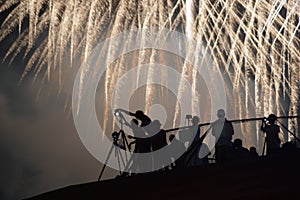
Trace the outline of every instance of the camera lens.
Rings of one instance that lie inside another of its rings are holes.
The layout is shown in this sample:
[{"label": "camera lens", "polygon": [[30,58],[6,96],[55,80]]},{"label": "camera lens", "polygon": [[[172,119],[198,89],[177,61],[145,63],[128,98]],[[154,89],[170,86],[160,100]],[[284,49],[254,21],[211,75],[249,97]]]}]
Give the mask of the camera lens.
[{"label": "camera lens", "polygon": [[263,120],[266,122],[267,120],[266,116]]}]

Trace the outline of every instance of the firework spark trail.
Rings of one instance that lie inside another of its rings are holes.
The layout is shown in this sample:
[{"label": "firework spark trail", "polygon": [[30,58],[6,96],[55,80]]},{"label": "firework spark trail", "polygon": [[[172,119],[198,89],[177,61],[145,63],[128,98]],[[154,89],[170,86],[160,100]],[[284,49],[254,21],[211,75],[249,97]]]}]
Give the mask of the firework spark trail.
[{"label": "firework spark trail", "polygon": [[[62,87],[64,81],[63,64],[67,57],[72,64],[86,60],[89,54],[99,41],[117,35],[123,31],[135,28],[148,28],[152,27],[178,30],[197,40],[198,45],[205,45],[204,52],[210,54],[217,70],[221,73],[226,73],[233,86],[235,96],[230,97],[233,105],[238,104],[235,109],[240,117],[250,116],[247,110],[254,106],[256,116],[267,115],[271,112],[297,114],[298,104],[299,83],[297,81],[299,72],[296,59],[300,57],[299,18],[299,0],[237,1],[211,0],[199,1],[187,0],[169,1],[142,0],[144,1],[90,0],[85,1],[73,0],[62,1],[56,0],[23,0],[12,0],[3,2],[0,6],[0,12],[12,8],[1,26],[0,33],[0,41],[4,40],[7,36],[15,30],[19,31],[19,36],[6,53],[5,58],[13,62],[18,55],[25,49],[24,57],[29,60],[24,70],[21,80],[31,71],[35,72],[34,80],[44,72],[43,81],[52,80],[56,75],[54,71],[58,72],[59,87]],[[112,66],[107,69],[105,76],[104,97],[105,105],[108,105],[117,80],[125,71],[131,69],[122,58]],[[184,62],[183,67],[179,69],[182,74],[178,94],[178,99],[182,98],[185,87],[182,81],[186,79],[190,80],[193,88],[192,94],[196,94],[197,77],[195,71],[191,71],[188,63]],[[142,32],[141,50],[136,57],[138,65],[154,62],[159,58],[156,51],[150,51],[143,50],[147,37],[147,32]],[[154,100],[156,92],[154,88],[146,86],[146,111],[150,107]],[[202,57],[195,56],[193,65],[200,68],[206,60]],[[108,46],[106,60],[110,61],[110,57],[117,50],[118,46]],[[201,55],[202,48],[198,47],[193,51],[188,49],[187,54]],[[191,100],[193,112],[200,99],[196,97]],[[85,81],[85,76],[89,71],[89,67],[82,71],[81,83]],[[150,67],[147,75],[150,82],[154,75]],[[177,105],[173,124],[177,125],[176,121],[179,111]],[[289,99],[287,111],[281,99]],[[136,82],[132,84],[138,84],[141,75],[138,70]],[[253,85],[254,97],[251,93],[251,85],[253,81]],[[109,108],[106,107],[105,116],[108,117]],[[246,112],[241,112],[246,105]],[[258,131],[255,138],[259,138]],[[290,128],[292,122],[288,121]],[[164,76],[169,76],[164,71]],[[46,33],[47,37],[43,37]]]},{"label": "firework spark trail", "polygon": [[300,19],[299,21],[296,27],[295,26],[295,31],[294,31],[288,44],[288,46],[289,48],[296,34],[300,27]]},{"label": "firework spark trail", "polygon": [[[274,45],[278,38],[279,37],[281,37],[280,33],[281,33],[284,28],[286,28],[287,23],[289,22],[290,18],[294,12],[298,5],[298,3],[297,1],[291,10],[288,15],[285,19],[283,24],[279,30],[272,44],[272,46]],[[280,38],[283,40],[281,41],[286,41],[287,43],[287,41],[284,37]]]},{"label": "firework spark trail", "polygon": [[270,14],[267,20],[266,21],[265,25],[262,30],[261,33],[263,33],[267,27],[272,25],[276,19],[277,15],[278,15],[280,10],[282,7],[286,2],[286,0],[281,1],[278,6],[277,8],[277,4],[279,0],[276,0],[272,5],[271,7]]},{"label": "firework spark trail", "polygon": [[[198,115],[199,97],[199,95],[197,91],[197,75],[199,67],[197,59],[198,56],[194,56],[197,51],[196,55],[200,55],[200,50],[202,45],[201,43],[197,41],[196,49],[190,49],[191,57],[195,57],[194,60],[192,71],[192,78],[191,76],[192,82],[191,88],[192,90],[192,97],[191,102],[192,100],[191,107],[191,113],[194,115]],[[191,0],[187,0],[189,1],[186,1],[186,29],[187,37],[190,38],[197,38],[197,31],[195,31],[197,26],[196,19],[196,15],[197,13],[195,7],[196,7],[195,2],[196,1]]]}]

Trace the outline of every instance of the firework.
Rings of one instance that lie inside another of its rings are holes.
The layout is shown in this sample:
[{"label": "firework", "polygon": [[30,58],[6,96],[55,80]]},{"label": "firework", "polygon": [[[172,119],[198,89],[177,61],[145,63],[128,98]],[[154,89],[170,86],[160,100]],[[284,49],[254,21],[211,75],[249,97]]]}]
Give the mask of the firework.
[{"label": "firework", "polygon": [[[269,0],[265,1],[251,0],[206,0],[202,1],[190,0],[168,0],[164,1],[152,0],[68,0],[64,1],[56,0],[11,0],[9,1],[1,1],[0,12],[10,9],[10,12],[2,24],[0,32],[0,42],[16,29],[19,31],[18,39],[13,43],[6,54],[5,59],[13,60],[20,53],[22,49],[26,49],[25,56],[30,56],[22,77],[23,79],[29,71],[34,70],[37,76],[45,70],[48,81],[56,76],[53,72],[58,69],[59,82],[61,85],[64,75],[62,71],[64,61],[67,56],[72,67],[75,62],[83,62],[99,42],[127,30],[154,27],[181,31],[198,42],[197,46],[204,48],[191,49],[187,52],[202,55],[206,53],[210,54],[214,64],[211,69],[220,71],[223,75],[224,82],[229,81],[225,84],[229,102],[235,114],[241,118],[266,115],[273,113],[280,115],[298,115],[299,95],[300,31],[300,9],[299,0]],[[120,58],[114,66],[106,71],[105,82],[105,107],[108,108],[111,101],[111,93],[118,79],[131,65]],[[137,64],[152,63],[158,58],[157,53],[154,49],[153,51],[142,51],[132,56]],[[196,90],[197,80],[195,72],[190,70],[186,61],[178,61],[182,67],[179,71],[192,82],[192,87]],[[145,109],[147,112],[155,97],[155,89],[150,85],[145,88]],[[257,124],[256,133],[249,138],[249,144],[259,144],[261,139]],[[240,127],[244,135],[253,130],[248,125]],[[150,67],[147,78],[150,82],[154,75]],[[192,100],[192,108],[201,102],[197,98]],[[195,59],[194,65],[201,66],[203,59]],[[181,83],[178,98],[182,98],[181,93],[185,86]],[[293,127],[297,121],[289,120],[289,128]],[[109,46],[110,51],[116,51],[117,47]],[[172,125],[176,125],[176,113]],[[109,109],[103,111],[107,117]],[[174,112],[178,113],[178,105]],[[162,74],[167,75],[162,68]]]}]

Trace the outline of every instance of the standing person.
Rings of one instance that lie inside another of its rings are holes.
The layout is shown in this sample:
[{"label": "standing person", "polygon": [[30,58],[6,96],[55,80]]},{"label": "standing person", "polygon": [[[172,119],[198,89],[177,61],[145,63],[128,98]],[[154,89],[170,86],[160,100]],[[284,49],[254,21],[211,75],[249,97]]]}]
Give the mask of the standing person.
[{"label": "standing person", "polygon": [[193,116],[192,121],[191,119],[192,125],[191,129],[190,127],[190,132],[192,140],[191,146],[195,143],[197,143],[200,139],[200,129],[199,125],[200,119],[198,116]]},{"label": "standing person", "polygon": [[199,152],[202,145],[202,143],[200,140],[200,129],[199,125],[200,119],[198,116],[193,116],[192,121],[191,119],[192,125],[189,129],[190,139],[191,140],[187,150],[187,157],[186,164],[187,166],[191,166],[200,164]]},{"label": "standing person", "polygon": [[134,153],[132,159],[132,169],[134,172],[143,172],[144,169],[147,169],[147,165],[151,166],[151,160],[146,158],[142,159],[141,154],[142,153],[147,153],[151,152],[151,143],[149,138],[147,138],[145,132],[143,128],[139,126],[138,121],[137,119],[132,119],[130,123],[130,124],[125,122],[125,125],[129,126],[132,130],[134,136],[127,136],[131,139],[135,140],[129,144],[130,149],[132,144],[135,144]]},{"label": "standing person", "polygon": [[134,154],[135,153],[147,153],[151,151],[151,145],[148,138],[146,138],[146,135],[144,129],[138,125],[138,120],[134,119],[132,119],[130,123],[131,124],[125,124],[127,125],[131,128],[134,135],[134,137],[129,137],[136,140],[132,142],[131,141],[130,145],[135,144]]},{"label": "standing person", "polygon": [[215,151],[216,161],[217,163],[221,163],[228,160],[232,157],[232,137],[234,134],[234,130],[231,122],[226,119],[225,116],[225,111],[222,109],[218,109],[217,114],[218,120],[212,123],[212,134],[216,139]]},{"label": "standing person", "polygon": [[266,133],[266,137],[265,140],[267,147],[267,155],[273,155],[279,152],[280,148],[280,141],[279,137],[280,127],[274,122],[278,119],[277,118],[274,114],[270,114],[267,119],[269,123],[266,122],[266,120],[262,120],[261,130]]},{"label": "standing person", "polygon": [[155,120],[151,122],[149,132],[150,130],[150,135],[153,135],[150,137],[151,141],[151,145],[153,153],[153,161],[154,168],[157,168],[166,167],[168,166],[164,166],[165,159],[164,161],[164,155],[158,154],[159,153],[154,151],[156,151],[166,146],[167,146],[166,130],[161,129],[161,124],[159,120]]},{"label": "standing person", "polygon": [[152,122],[150,117],[145,114],[144,113],[143,111],[139,110],[138,110],[134,113],[127,111],[123,109],[118,109],[114,112],[125,112],[123,113],[127,114],[131,116],[134,116],[137,120],[141,121],[140,126],[141,127],[143,127],[148,134],[149,132],[150,126],[149,126],[151,122]]}]

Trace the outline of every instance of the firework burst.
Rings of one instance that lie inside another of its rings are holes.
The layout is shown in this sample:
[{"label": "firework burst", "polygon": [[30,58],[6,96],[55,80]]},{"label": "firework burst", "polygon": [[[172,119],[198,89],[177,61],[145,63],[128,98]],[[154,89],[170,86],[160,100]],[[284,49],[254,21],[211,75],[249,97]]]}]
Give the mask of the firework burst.
[{"label": "firework burst", "polygon": [[[88,55],[99,42],[126,30],[153,27],[181,31],[198,42],[197,46],[205,48],[189,50],[196,54],[210,53],[214,64],[213,69],[220,71],[229,82],[226,86],[228,98],[235,114],[241,118],[255,116],[261,116],[273,113],[280,115],[297,115],[299,102],[300,48],[300,9],[299,0],[269,0],[265,1],[251,0],[206,0],[202,1],[190,0],[168,0],[164,1],[152,0],[54,0],[12,0],[0,2],[0,12],[10,9],[9,13],[2,25],[0,31],[0,41],[4,39],[14,30],[19,30],[19,36],[6,53],[5,59],[13,60],[25,48],[25,57],[31,55],[22,75],[23,79],[29,71],[34,70],[37,77],[43,71],[47,80],[57,75],[52,72],[58,69],[59,83],[61,84],[64,77],[62,71],[64,60],[67,56],[71,65],[75,62],[81,62],[87,59]],[[105,104],[107,108],[110,103],[112,91],[119,77],[129,66],[120,59],[113,68],[109,68],[106,72],[105,83]],[[150,52],[142,51],[135,57],[138,63],[153,62],[157,57],[157,52],[154,50]],[[182,62],[181,76],[190,78],[194,89],[197,82],[195,73],[189,70],[187,63]],[[148,110],[155,95],[155,90],[150,84],[146,89],[145,111]],[[248,144],[260,144],[259,131],[253,130],[257,132],[251,136]],[[247,134],[252,127],[246,126],[241,126],[243,134]],[[289,128],[293,127],[297,121],[288,120]],[[150,68],[147,79],[151,80],[154,75]],[[201,65],[202,59],[195,59],[194,65]],[[192,107],[199,103],[198,99],[193,99]],[[109,46],[110,51],[114,51],[119,47]],[[181,90],[185,89],[184,84],[180,84]],[[109,111],[105,110],[106,116]]]}]

